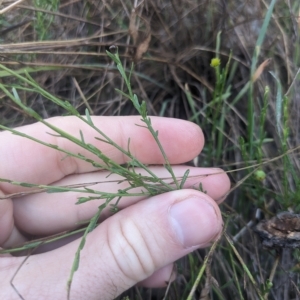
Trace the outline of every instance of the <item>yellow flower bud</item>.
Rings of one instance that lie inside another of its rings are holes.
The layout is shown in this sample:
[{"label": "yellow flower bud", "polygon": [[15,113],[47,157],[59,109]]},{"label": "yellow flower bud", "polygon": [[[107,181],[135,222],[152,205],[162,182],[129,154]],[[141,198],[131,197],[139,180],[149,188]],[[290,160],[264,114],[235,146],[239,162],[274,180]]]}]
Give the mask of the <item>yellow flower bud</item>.
[{"label": "yellow flower bud", "polygon": [[220,59],[218,58],[213,58],[211,61],[210,66],[214,68],[218,67],[221,63]]}]

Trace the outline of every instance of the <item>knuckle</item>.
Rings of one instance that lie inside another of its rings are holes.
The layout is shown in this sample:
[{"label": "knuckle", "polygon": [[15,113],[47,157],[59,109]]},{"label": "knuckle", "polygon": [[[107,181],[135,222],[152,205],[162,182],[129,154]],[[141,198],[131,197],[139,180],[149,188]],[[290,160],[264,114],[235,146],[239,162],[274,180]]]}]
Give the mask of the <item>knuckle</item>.
[{"label": "knuckle", "polygon": [[147,239],[143,233],[139,224],[127,218],[121,218],[118,223],[118,228],[111,228],[112,232],[108,232],[108,241],[111,252],[119,270],[129,279],[137,282],[150,276],[155,270],[156,266],[154,257],[152,255],[151,248]]}]

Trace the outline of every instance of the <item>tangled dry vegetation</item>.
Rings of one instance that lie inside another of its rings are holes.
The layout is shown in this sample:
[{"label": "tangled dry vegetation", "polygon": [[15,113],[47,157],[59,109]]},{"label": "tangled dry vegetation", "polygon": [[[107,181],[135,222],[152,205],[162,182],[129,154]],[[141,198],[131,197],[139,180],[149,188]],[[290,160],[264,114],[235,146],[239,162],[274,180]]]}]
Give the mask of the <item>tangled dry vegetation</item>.
[{"label": "tangled dry vegetation", "polygon": [[[254,79],[251,75],[251,65],[256,43],[271,1],[261,0],[234,1],[208,0],[166,0],[98,1],[94,0],[58,1],[22,1],[12,2],[4,0],[2,6],[0,37],[1,63],[21,73],[25,70],[45,89],[61,98],[69,101],[83,113],[87,107],[92,115],[128,115],[136,113],[131,104],[114,90],[124,85],[117,70],[105,52],[111,45],[117,46],[125,67],[129,69],[132,62],[136,64],[132,77],[133,91],[146,101],[149,115],[157,115],[192,120],[202,127],[206,136],[207,145],[198,161],[200,166],[221,166],[231,173],[233,188],[223,208],[228,237],[224,237],[210,259],[210,263],[196,293],[196,299],[258,299],[259,292],[266,299],[300,299],[299,250],[280,248],[264,249],[260,240],[252,230],[255,223],[255,213],[259,207],[265,218],[269,219],[281,211],[291,210],[298,214],[300,209],[299,153],[295,149],[300,143],[300,84],[299,80],[300,46],[300,5],[298,1],[278,0],[275,7],[261,47]],[[185,299],[207,252],[201,249],[178,263],[178,278],[169,290],[166,299]],[[9,127],[34,122],[1,93],[0,108],[0,123]],[[63,110],[46,101],[39,95],[24,90],[19,97],[29,106],[36,110],[45,118],[65,114]],[[216,72],[210,65],[211,58],[220,57],[222,69],[230,61],[222,95],[217,99],[214,94],[216,83]],[[161,299],[166,290],[144,290],[135,288],[128,292],[129,299]],[[265,163],[262,167],[267,176],[263,181],[255,180],[248,170],[236,170],[257,163]],[[1,80],[6,83],[18,84],[18,80],[0,71]],[[264,112],[264,96],[267,85],[270,89],[266,97],[268,106]],[[241,91],[250,81],[253,87],[241,95]],[[282,96],[282,106],[278,107],[278,96]],[[245,270],[246,265],[255,283]],[[14,3],[10,10],[2,10]],[[234,244],[234,248],[229,246],[229,239]]]}]

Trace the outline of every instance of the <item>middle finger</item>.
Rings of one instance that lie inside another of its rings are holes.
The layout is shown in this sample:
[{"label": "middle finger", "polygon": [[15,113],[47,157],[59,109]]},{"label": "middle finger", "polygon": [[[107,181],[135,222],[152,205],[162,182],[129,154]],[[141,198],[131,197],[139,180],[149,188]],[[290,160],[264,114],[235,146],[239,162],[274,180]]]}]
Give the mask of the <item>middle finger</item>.
[{"label": "middle finger", "polygon": [[[81,223],[90,219],[97,211],[99,206],[105,202],[105,199],[93,200],[87,202],[79,205],[75,205],[79,197],[95,196],[95,195],[78,192],[66,192],[62,193],[41,193],[29,195],[14,199],[14,211],[15,225],[24,232],[36,235],[46,235],[55,234],[67,230],[75,229]],[[188,168],[190,171],[189,177],[185,183],[183,188],[199,188],[200,182],[204,191],[212,198],[217,201],[221,201],[222,198],[230,188],[230,184],[228,176],[220,169],[212,168],[195,168],[184,166],[174,166],[173,170],[177,178],[182,177]],[[124,181],[120,183],[121,178],[117,175],[113,174],[107,177],[109,173],[105,171],[96,172],[77,175],[71,175],[55,183],[54,186],[62,186],[83,183],[97,183],[87,188],[108,193],[115,193],[119,190],[129,187],[129,183]],[[118,208],[122,209],[144,199],[150,197],[146,194],[144,195],[123,197],[118,204]],[[150,168],[159,178],[168,178],[171,176],[163,166],[158,166]],[[101,214],[101,221],[111,215],[110,206],[109,204]],[[129,193],[137,193],[141,194],[143,188],[136,188],[129,191]],[[136,172],[145,175],[144,171],[136,168]],[[114,199],[110,204],[114,204],[117,199]],[[171,182],[171,180],[166,180],[166,182]]]}]

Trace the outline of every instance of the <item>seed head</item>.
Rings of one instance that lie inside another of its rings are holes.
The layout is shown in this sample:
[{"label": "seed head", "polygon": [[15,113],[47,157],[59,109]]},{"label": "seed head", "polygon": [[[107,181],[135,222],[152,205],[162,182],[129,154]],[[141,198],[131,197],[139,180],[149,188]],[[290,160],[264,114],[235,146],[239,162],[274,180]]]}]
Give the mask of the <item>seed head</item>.
[{"label": "seed head", "polygon": [[255,179],[259,181],[263,181],[266,177],[266,173],[265,172],[261,170],[257,170],[254,174]]}]

